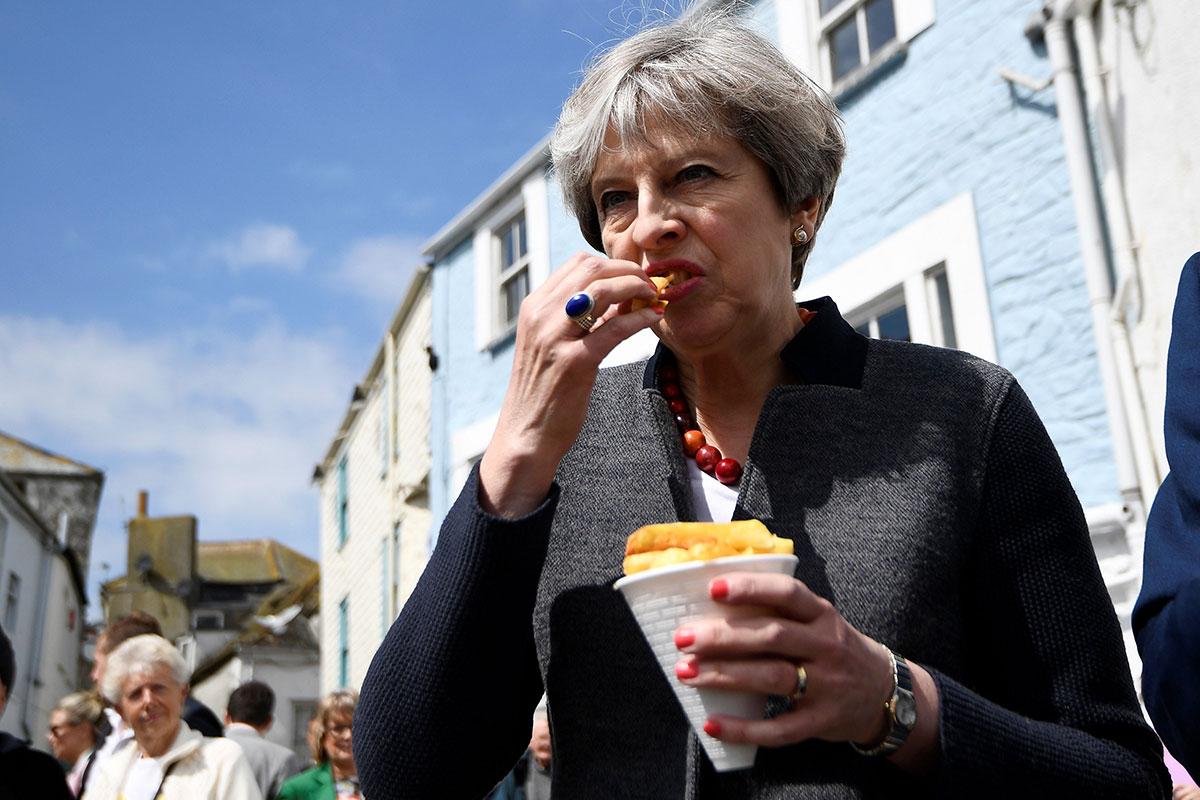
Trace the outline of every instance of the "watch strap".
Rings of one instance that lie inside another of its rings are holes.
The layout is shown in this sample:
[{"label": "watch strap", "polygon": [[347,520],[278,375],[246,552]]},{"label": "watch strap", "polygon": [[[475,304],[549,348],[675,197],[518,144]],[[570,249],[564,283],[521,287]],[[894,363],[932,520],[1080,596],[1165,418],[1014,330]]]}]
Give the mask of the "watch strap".
[{"label": "watch strap", "polygon": [[891,695],[884,701],[884,708],[888,721],[888,729],[883,739],[875,744],[864,746],[854,742],[850,742],[852,748],[861,755],[870,756],[886,756],[895,752],[904,744],[915,725],[916,720],[912,673],[905,659],[884,646],[892,665],[893,685]]}]

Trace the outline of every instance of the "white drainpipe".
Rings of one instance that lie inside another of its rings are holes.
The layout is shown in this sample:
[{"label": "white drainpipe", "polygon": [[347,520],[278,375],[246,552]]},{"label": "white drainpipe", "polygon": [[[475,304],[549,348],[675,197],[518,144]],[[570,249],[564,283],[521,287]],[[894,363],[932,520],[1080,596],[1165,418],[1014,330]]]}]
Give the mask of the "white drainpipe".
[{"label": "white drainpipe", "polygon": [[1056,0],[1045,26],[1045,40],[1050,60],[1076,216],[1106,407],[1109,422],[1120,494],[1131,514],[1133,525],[1139,528],[1144,525],[1145,505],[1136,467],[1114,344],[1112,337],[1112,289],[1107,263],[1101,202],[1096,190],[1086,118],[1076,76],[1068,24],[1076,12],[1076,0]]},{"label": "white drainpipe", "polygon": [[[1074,23],[1076,45],[1091,118],[1096,128],[1103,171],[1103,187],[1109,234],[1114,256],[1117,287],[1113,300],[1111,329],[1114,339],[1117,368],[1127,412],[1136,467],[1143,498],[1148,503],[1156,492],[1166,468],[1164,455],[1161,459],[1150,424],[1143,392],[1143,385],[1130,334],[1131,325],[1139,315],[1142,302],[1140,269],[1116,146],[1112,122],[1092,17],[1095,0],[1087,0],[1078,7]],[[1128,317],[1131,304],[1136,306],[1133,321]]]}]

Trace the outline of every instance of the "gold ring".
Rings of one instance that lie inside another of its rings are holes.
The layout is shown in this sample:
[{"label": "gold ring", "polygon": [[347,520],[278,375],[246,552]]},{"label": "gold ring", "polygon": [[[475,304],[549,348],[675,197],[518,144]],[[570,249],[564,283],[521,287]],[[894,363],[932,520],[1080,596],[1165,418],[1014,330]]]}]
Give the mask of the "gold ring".
[{"label": "gold ring", "polygon": [[808,677],[805,667],[801,664],[796,666],[796,670],[797,680],[795,688],[788,698],[793,705],[799,703],[805,695],[807,689]]},{"label": "gold ring", "polygon": [[596,319],[591,311],[586,312],[583,316],[571,318],[571,320],[581,327],[585,333],[590,332],[596,321]]}]

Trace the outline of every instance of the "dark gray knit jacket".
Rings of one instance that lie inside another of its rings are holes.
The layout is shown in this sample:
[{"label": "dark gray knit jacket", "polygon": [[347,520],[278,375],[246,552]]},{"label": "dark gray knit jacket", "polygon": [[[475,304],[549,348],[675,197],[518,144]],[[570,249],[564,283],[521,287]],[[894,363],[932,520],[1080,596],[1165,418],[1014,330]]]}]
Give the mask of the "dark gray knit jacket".
[{"label": "dark gray knit jacket", "polygon": [[656,360],[601,371],[583,431],[559,469],[557,485],[541,508],[520,521],[500,520],[480,510],[474,473],[446,520],[427,571],[372,663],[355,720],[354,748],[367,798],[478,798],[507,771],[528,742],[531,714],[544,687],[549,696],[554,749],[555,798],[844,798],[877,797],[1166,798],[1171,793],[1157,738],[1143,721],[1133,690],[1118,625],[1094,556],[1081,509],[1048,436],[1022,390],[1006,371],[960,352],[861,338],[825,299],[804,304],[818,314],[780,354],[799,383],[774,389],[763,408],[747,458],[735,518],[760,518],[774,533],[794,539],[798,579],[832,602],[853,626],[931,671],[941,692],[941,756],[936,774],[919,781],[883,760],[857,756],[845,743],[812,742],[760,750],[753,770],[722,774],[713,771],[613,582],[619,577],[627,533],[646,523],[693,518],[686,466],[675,426],[654,379]]}]

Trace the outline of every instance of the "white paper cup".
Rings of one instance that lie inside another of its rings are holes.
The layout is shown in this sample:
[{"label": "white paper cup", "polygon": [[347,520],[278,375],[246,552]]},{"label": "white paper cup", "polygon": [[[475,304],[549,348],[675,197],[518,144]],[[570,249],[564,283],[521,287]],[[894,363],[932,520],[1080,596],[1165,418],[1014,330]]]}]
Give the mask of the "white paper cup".
[{"label": "white paper cup", "polygon": [[620,578],[613,587],[621,591],[714,767],[719,772],[750,768],[755,760],[758,745],[725,743],[704,733],[703,726],[709,717],[718,714],[748,719],[763,719],[768,695],[748,692],[692,687],[680,683],[675,674],[675,666],[681,655],[674,643],[674,632],[681,625],[698,619],[716,617],[730,619],[761,614],[761,608],[717,603],[710,598],[708,588],[713,577],[732,572],[762,572],[792,575],[798,562],[795,555],[745,555],[672,565]]}]

